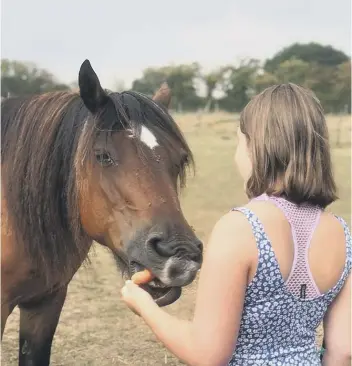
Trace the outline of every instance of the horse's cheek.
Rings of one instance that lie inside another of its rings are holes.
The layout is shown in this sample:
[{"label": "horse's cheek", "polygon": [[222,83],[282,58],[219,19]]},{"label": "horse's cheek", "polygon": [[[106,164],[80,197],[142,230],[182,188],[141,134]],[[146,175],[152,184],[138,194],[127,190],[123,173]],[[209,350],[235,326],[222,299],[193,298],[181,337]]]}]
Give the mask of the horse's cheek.
[{"label": "horse's cheek", "polygon": [[106,222],[109,216],[105,201],[99,196],[93,193],[85,195],[86,196],[80,200],[80,210],[81,222],[86,233],[92,237],[92,238],[96,238],[103,235],[106,226]]}]

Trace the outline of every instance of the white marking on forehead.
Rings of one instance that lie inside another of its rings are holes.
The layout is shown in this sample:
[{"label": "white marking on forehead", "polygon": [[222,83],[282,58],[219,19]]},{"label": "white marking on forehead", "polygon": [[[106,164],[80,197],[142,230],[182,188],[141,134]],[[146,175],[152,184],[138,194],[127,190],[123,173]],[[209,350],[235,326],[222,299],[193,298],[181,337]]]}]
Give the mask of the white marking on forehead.
[{"label": "white marking on forehead", "polygon": [[159,145],[158,144],[156,137],[153,134],[147,127],[143,126],[142,125],[141,131],[140,140],[151,149],[152,149]]}]

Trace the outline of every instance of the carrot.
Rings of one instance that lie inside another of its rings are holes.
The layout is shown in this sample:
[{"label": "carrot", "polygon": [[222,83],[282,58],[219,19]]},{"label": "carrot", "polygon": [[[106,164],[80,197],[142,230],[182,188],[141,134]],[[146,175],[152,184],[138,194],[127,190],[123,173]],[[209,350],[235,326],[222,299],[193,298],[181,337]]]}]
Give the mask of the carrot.
[{"label": "carrot", "polygon": [[136,285],[145,284],[151,281],[154,277],[152,273],[147,269],[144,270],[139,272],[138,272],[133,275],[131,279]]}]

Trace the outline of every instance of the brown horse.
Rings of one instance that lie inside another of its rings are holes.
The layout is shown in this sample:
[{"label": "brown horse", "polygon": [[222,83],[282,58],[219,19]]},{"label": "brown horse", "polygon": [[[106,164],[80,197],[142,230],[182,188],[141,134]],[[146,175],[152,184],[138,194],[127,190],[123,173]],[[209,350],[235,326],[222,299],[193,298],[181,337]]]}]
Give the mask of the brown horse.
[{"label": "brown horse", "polygon": [[144,287],[161,307],[179,299],[181,287],[193,282],[202,260],[202,246],[183,216],[178,197],[178,187],[184,185],[186,168],[193,163],[192,154],[179,129],[167,110],[170,100],[170,90],[164,84],[152,99],[136,92],[111,93],[103,89],[88,59],[81,66],[79,74],[79,93],[58,92],[23,98],[6,99],[2,102],[1,141],[2,176],[1,327],[2,335],[8,316],[17,304],[20,309],[19,365],[49,365],[52,341],[65,299],[69,282],[87,257],[93,241],[110,248],[126,278],[144,268],[150,269],[157,278]]}]

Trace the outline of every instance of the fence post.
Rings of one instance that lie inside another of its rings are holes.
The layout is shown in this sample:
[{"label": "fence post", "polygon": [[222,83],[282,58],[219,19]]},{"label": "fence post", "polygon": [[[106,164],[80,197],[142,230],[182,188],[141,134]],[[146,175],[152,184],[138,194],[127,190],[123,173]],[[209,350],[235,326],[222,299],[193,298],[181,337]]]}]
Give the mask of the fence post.
[{"label": "fence post", "polygon": [[343,117],[347,115],[348,113],[348,105],[345,105],[342,112],[341,110],[339,114],[340,117],[337,123],[336,140],[336,147],[341,147],[342,145],[341,139],[343,127]]},{"label": "fence post", "polygon": [[341,114],[340,115],[339,119],[337,123],[336,140],[336,146],[337,148],[341,147],[341,138],[342,124],[343,118]]}]

